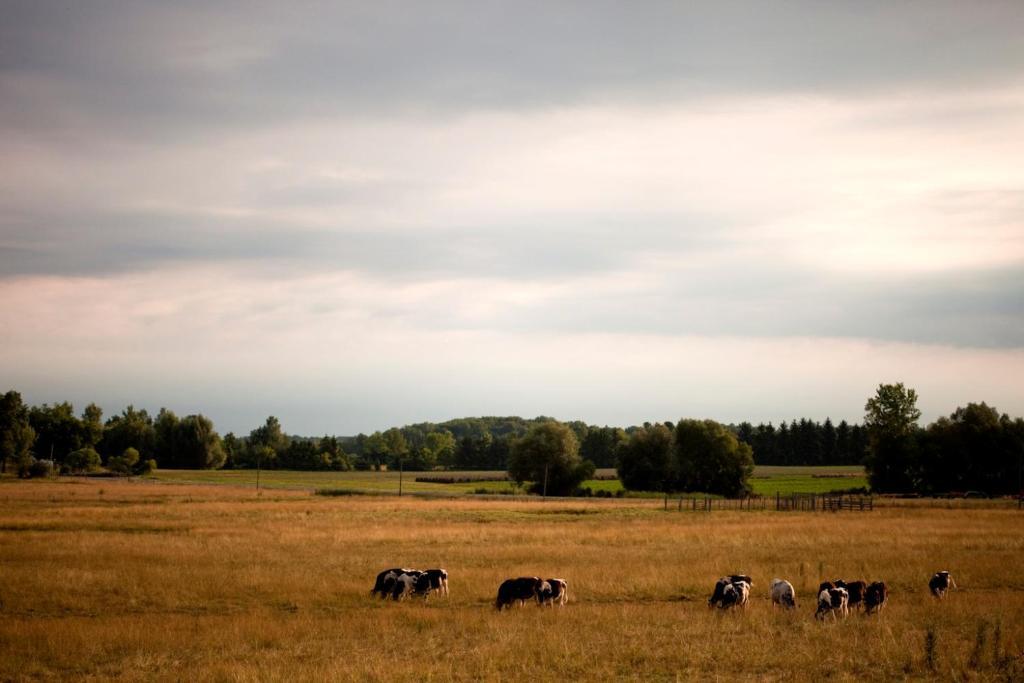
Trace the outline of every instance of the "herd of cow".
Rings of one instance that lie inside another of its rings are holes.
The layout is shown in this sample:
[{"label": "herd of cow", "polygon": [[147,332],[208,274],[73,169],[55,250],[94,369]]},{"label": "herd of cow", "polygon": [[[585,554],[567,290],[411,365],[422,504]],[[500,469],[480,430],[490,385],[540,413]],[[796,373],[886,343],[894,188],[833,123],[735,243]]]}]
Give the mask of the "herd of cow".
[{"label": "herd of cow", "polygon": [[[865,615],[881,611],[888,599],[888,588],[884,582],[846,581],[837,579],[821,583],[818,589],[815,617],[819,619],[846,617],[851,608],[863,607]],[[420,570],[401,568],[383,570],[378,574],[371,594],[398,601],[411,596],[420,596],[426,599],[432,591],[448,596],[448,572],[443,569]],[[499,586],[495,607],[500,611],[515,604],[523,605],[528,601],[535,601],[542,606],[564,605],[567,601],[567,581],[557,578],[519,577],[506,580]],[[709,607],[718,607],[723,610],[748,605],[753,582],[750,576],[737,574],[722,577],[716,583],[708,603]],[[770,587],[772,605],[790,609],[797,607],[795,590],[789,581],[774,578]],[[956,588],[955,582],[947,570],[934,573],[929,582],[929,591],[938,599],[944,598],[949,588]]]},{"label": "herd of cow", "polygon": [[[818,619],[846,617],[851,608],[863,607],[865,615],[880,611],[888,601],[888,588],[884,582],[846,581],[837,579],[821,583],[818,589],[815,615]],[[718,607],[722,609],[747,606],[753,582],[750,576],[742,575],[731,575],[719,578],[708,601],[709,607]],[[781,579],[773,579],[770,588],[772,605],[790,609],[797,608],[795,591],[791,583]],[[950,588],[955,588],[956,584],[948,571],[941,571],[934,574],[929,581],[929,590],[937,599],[942,599]]]}]

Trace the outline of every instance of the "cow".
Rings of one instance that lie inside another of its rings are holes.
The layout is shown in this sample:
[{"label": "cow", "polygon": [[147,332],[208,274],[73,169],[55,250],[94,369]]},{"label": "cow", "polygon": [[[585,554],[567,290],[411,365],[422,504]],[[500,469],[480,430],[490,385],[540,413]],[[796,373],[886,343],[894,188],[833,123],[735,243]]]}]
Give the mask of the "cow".
[{"label": "cow", "polygon": [[422,595],[425,599],[432,591],[439,591],[443,596],[448,596],[448,574],[446,570],[442,569],[429,569],[422,572],[417,581],[415,587],[415,594]]},{"label": "cow", "polygon": [[791,583],[785,580],[775,578],[771,584],[771,595],[773,608],[778,605],[788,609],[796,608],[795,592]]},{"label": "cow", "polygon": [[393,600],[398,601],[416,592],[417,585],[424,573],[417,570],[409,570],[402,573],[396,577],[390,596]]},{"label": "cow", "polygon": [[874,612],[880,611],[887,601],[888,595],[888,590],[885,582],[873,582],[867,587],[864,599],[865,613],[870,614]]},{"label": "cow", "polygon": [[837,587],[835,583],[830,581],[821,582],[818,588],[818,593],[825,590],[830,590]]},{"label": "cow", "polygon": [[941,571],[934,574],[929,581],[929,588],[933,596],[938,599],[943,599],[950,588],[957,588],[955,581],[948,571]]},{"label": "cow", "polygon": [[383,599],[389,596],[394,588],[395,581],[400,575],[415,571],[415,570],[403,568],[395,568],[381,571],[377,576],[374,587],[370,591],[371,595],[378,595]]},{"label": "cow", "polygon": [[730,583],[723,588],[721,601],[719,603],[719,607],[724,610],[734,607],[746,607],[748,603],[750,590],[750,584],[743,580]]},{"label": "cow", "polygon": [[541,605],[548,605],[553,607],[556,603],[561,606],[566,604],[567,600],[567,583],[564,579],[550,578],[541,582],[538,592],[538,600]]},{"label": "cow", "polygon": [[866,582],[861,580],[848,582],[841,579],[837,579],[833,582],[835,587],[840,588],[844,588],[849,593],[849,608],[862,607],[867,586]]},{"label": "cow", "polygon": [[528,600],[537,599],[539,603],[539,593],[542,582],[539,577],[521,577],[513,579],[508,579],[500,585],[494,607],[499,611],[518,602],[521,606]]},{"label": "cow", "polygon": [[837,619],[837,613],[845,618],[848,613],[848,605],[849,595],[845,588],[833,588],[822,590],[818,596],[818,605],[815,614],[815,618],[823,620],[830,614]]},{"label": "cow", "polygon": [[721,578],[717,581],[712,594],[708,601],[709,608],[720,604],[722,600],[724,590],[728,585],[739,582],[744,582],[748,584],[748,588],[753,586],[753,581],[749,576],[743,575],[729,575]]}]

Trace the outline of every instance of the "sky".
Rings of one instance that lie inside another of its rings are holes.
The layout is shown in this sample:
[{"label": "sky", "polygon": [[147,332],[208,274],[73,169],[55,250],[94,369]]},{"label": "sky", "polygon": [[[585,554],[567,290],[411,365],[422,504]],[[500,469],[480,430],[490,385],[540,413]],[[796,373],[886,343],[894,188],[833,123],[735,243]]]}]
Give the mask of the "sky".
[{"label": "sky", "polygon": [[98,402],[109,416],[128,406],[207,414],[221,432],[247,433],[273,413],[294,434],[348,434],[471,415],[544,415],[620,426],[689,417],[755,422],[807,418],[859,421],[877,385],[901,381],[917,390],[924,423],[975,400],[1024,416],[1024,2],[490,2],[192,2],[4,0],[0,42],[0,390],[17,389],[28,402]]}]

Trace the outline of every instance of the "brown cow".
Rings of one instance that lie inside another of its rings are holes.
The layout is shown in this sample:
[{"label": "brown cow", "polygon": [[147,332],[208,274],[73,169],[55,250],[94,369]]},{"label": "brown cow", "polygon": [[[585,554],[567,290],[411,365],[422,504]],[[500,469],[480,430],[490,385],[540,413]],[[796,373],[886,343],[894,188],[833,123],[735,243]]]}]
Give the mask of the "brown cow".
[{"label": "brown cow", "polygon": [[867,614],[880,611],[887,601],[888,595],[888,590],[885,582],[873,582],[867,587],[864,598],[865,612]]}]

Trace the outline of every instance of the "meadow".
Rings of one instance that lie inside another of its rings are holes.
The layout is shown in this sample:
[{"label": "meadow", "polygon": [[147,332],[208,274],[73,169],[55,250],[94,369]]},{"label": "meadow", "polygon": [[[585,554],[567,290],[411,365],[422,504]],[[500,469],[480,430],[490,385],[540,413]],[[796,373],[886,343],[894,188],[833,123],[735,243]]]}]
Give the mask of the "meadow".
[{"label": "meadow", "polygon": [[[681,680],[698,678],[777,680],[841,680],[934,679],[1011,680],[1024,674],[1024,583],[1018,571],[1024,547],[1024,514],[1013,507],[956,509],[895,507],[869,513],[663,512],[655,501],[626,498],[521,502],[494,498],[324,497],[297,490],[178,484],[141,480],[14,481],[0,479],[0,680],[515,680]],[[893,594],[880,617],[853,616],[839,623],[815,622],[813,594],[820,579],[840,577],[887,581]],[[397,565],[447,568],[452,596],[396,603],[373,600],[367,595],[378,570]],[[559,576],[568,580],[570,603],[563,608],[523,607],[498,614],[492,606],[501,580],[519,575]],[[729,572],[749,573],[755,580],[752,603],[747,610],[724,614],[704,604],[716,577]],[[798,590],[799,609],[788,613],[771,609],[767,586],[773,576],[788,578]],[[940,604],[927,595],[927,579],[937,569],[951,569],[961,588]]]},{"label": "meadow", "polygon": [[[754,492],[761,495],[773,495],[777,493],[825,493],[833,490],[865,487],[867,483],[863,468],[854,466],[795,467],[757,466],[750,481]],[[269,470],[260,473],[260,485],[267,488],[308,490],[335,489],[361,493],[398,493],[400,473],[394,471],[384,472],[357,471],[341,472],[309,472]],[[505,476],[505,472],[443,472],[437,473],[407,472],[402,475],[403,492],[444,496],[472,494],[477,491],[492,494],[522,493],[522,489],[516,490],[512,482],[493,480]],[[179,483],[229,484],[255,487],[257,474],[252,470],[159,470],[151,476],[161,481]],[[661,494],[625,493],[619,480],[593,479],[582,484],[596,493],[602,491],[639,497],[657,497]],[[451,483],[415,482],[416,477],[449,476],[481,479],[480,481]],[[601,477],[614,476],[615,469],[598,470]]]}]

